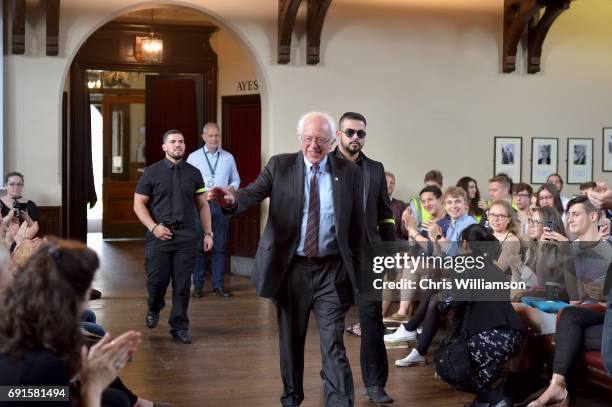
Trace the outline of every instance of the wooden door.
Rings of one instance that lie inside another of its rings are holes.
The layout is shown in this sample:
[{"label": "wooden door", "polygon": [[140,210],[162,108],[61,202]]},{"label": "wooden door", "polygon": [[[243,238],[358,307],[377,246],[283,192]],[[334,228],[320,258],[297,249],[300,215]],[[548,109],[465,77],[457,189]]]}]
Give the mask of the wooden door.
[{"label": "wooden door", "polygon": [[144,96],[113,96],[109,95],[104,97],[103,106],[103,185],[102,190],[103,200],[102,232],[104,238],[144,237],[144,228],[137,218],[133,210],[133,197],[136,185],[145,165],[144,158]]},{"label": "wooden door", "polygon": [[[241,187],[246,186],[255,180],[261,171],[261,107],[259,95],[246,95],[242,96],[230,96],[222,98],[222,132],[223,148],[230,152],[234,155],[241,180]],[[246,257],[254,257],[256,252],[260,234],[260,206],[256,206],[242,214],[233,216],[230,223],[229,254]]]},{"label": "wooden door", "polygon": [[149,165],[163,159],[165,155],[161,148],[163,135],[167,130],[174,129],[181,131],[185,139],[186,147],[186,158],[188,154],[197,148],[203,122],[203,81],[201,75],[146,75],[146,126],[147,132],[146,163]]}]

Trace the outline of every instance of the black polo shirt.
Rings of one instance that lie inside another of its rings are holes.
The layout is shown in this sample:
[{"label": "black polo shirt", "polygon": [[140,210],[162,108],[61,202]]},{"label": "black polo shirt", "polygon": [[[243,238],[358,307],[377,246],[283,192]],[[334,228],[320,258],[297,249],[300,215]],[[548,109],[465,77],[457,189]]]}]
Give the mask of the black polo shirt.
[{"label": "black polo shirt", "polygon": [[200,171],[195,167],[181,159],[176,165],[178,168],[181,186],[183,209],[183,215],[182,219],[174,219],[172,211],[173,178],[174,168],[175,164],[166,158],[145,168],[143,174],[136,187],[136,193],[150,197],[147,207],[151,216],[156,223],[173,224],[180,223],[187,227],[193,226],[195,219],[195,197],[205,192],[205,185]]}]

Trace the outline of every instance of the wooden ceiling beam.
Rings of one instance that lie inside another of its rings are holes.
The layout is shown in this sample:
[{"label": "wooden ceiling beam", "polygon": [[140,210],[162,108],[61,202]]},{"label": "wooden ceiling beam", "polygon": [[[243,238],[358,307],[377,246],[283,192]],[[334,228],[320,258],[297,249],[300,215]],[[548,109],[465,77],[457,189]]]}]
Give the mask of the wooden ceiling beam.
[{"label": "wooden ceiling beam", "polygon": [[46,56],[57,56],[59,53],[59,28],[60,6],[60,0],[45,0],[46,14]]},{"label": "wooden ceiling beam", "polygon": [[280,64],[288,64],[290,61],[292,35],[294,28],[297,14],[301,0],[279,0],[278,29],[278,49],[277,62]]},{"label": "wooden ceiling beam", "polygon": [[550,28],[559,15],[569,8],[571,0],[504,0],[503,56],[502,71],[508,73],[515,71],[517,48],[523,34],[527,30],[528,44],[528,73],[536,73],[540,71],[542,45]]},{"label": "wooden ceiling beam", "polygon": [[326,14],[331,4],[332,0],[308,0],[307,17],[307,64],[311,65],[318,64],[320,60],[320,46],[322,30]]},{"label": "wooden ceiling beam", "polygon": [[528,31],[528,73],[535,73],[540,72],[542,48],[543,43],[547,35],[550,28],[557,18],[565,11],[569,9],[571,0],[560,0],[562,1],[551,2],[546,8],[544,13],[537,23],[529,26]]}]

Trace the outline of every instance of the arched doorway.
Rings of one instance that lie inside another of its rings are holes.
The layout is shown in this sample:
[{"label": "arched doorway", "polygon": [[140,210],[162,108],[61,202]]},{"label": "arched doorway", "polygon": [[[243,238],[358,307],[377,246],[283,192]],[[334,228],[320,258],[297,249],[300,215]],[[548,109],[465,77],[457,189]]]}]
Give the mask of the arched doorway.
[{"label": "arched doorway", "polygon": [[[233,34],[228,29],[210,24],[195,24],[191,21],[169,21],[168,15],[177,15],[176,11],[187,9],[180,6],[165,6],[154,13],[154,25],[149,20],[149,9],[125,13],[101,27],[86,40],[75,56],[70,73],[70,130],[65,140],[65,145],[69,145],[64,158],[69,164],[63,181],[66,235],[70,237],[85,240],[87,232],[87,214],[86,203],[92,199],[92,180],[87,177],[91,171],[88,163],[91,141],[84,137],[90,127],[85,112],[88,90],[86,85],[91,71],[140,73],[149,76],[181,76],[183,80],[189,75],[195,87],[201,86],[196,92],[194,104],[198,105],[193,131],[188,142],[195,147],[200,142],[199,129],[204,122],[213,121],[225,125],[227,120],[219,114],[221,110],[220,102],[222,97],[242,95],[246,92],[227,93],[228,85],[217,80],[217,69],[223,69],[223,62],[209,44],[214,41],[218,47],[221,40],[210,39],[219,33]],[[161,33],[162,38],[166,38],[165,53],[171,57],[160,63],[145,63],[136,60],[131,49],[134,40],[129,36],[145,35],[154,30]],[[122,197],[113,197],[111,202],[119,208],[113,211],[120,215],[118,220],[119,228],[127,226],[126,217],[132,214],[131,203],[132,189],[122,186],[128,193]],[[112,174],[114,164],[119,164],[118,157],[106,143],[105,171],[117,178],[126,177],[125,173],[132,163],[126,161],[125,155],[121,156],[123,171],[119,174]],[[250,182],[259,172],[261,165],[259,157],[255,171],[247,168],[242,181]],[[260,157],[260,134],[257,134],[257,150],[250,149],[251,153],[256,152],[256,156]],[[193,53],[194,41],[203,45],[199,52]],[[189,8],[190,13],[206,17],[201,11]],[[224,145],[230,129],[223,129]],[[181,43],[189,45],[189,50],[180,50]],[[114,97],[120,96],[121,92],[109,90]],[[253,155],[248,158],[249,166],[253,166]],[[247,82],[258,82],[256,78],[247,78]],[[259,228],[259,219],[257,219],[257,233]],[[142,236],[142,227],[138,233]],[[245,59],[250,60],[244,52]],[[186,40],[189,35],[192,40]],[[147,116],[154,117],[154,113]],[[151,133],[147,127],[147,134]]]}]

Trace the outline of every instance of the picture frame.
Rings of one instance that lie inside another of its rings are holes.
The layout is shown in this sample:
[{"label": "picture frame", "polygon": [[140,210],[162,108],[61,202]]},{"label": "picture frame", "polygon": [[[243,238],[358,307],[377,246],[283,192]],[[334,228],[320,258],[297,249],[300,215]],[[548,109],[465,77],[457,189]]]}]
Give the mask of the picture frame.
[{"label": "picture frame", "polygon": [[532,138],[531,151],[531,184],[544,184],[550,174],[558,173],[558,152],[559,138],[542,138],[536,137]]},{"label": "picture frame", "polygon": [[602,172],[612,172],[612,127],[604,127],[602,130]]},{"label": "picture frame", "polygon": [[504,173],[511,177],[514,183],[521,182],[522,172],[522,137],[494,137],[494,176],[500,173]]},{"label": "picture frame", "polygon": [[593,179],[593,138],[568,138],[567,143],[567,176],[566,178],[567,184],[579,184],[585,182],[591,182]]}]

